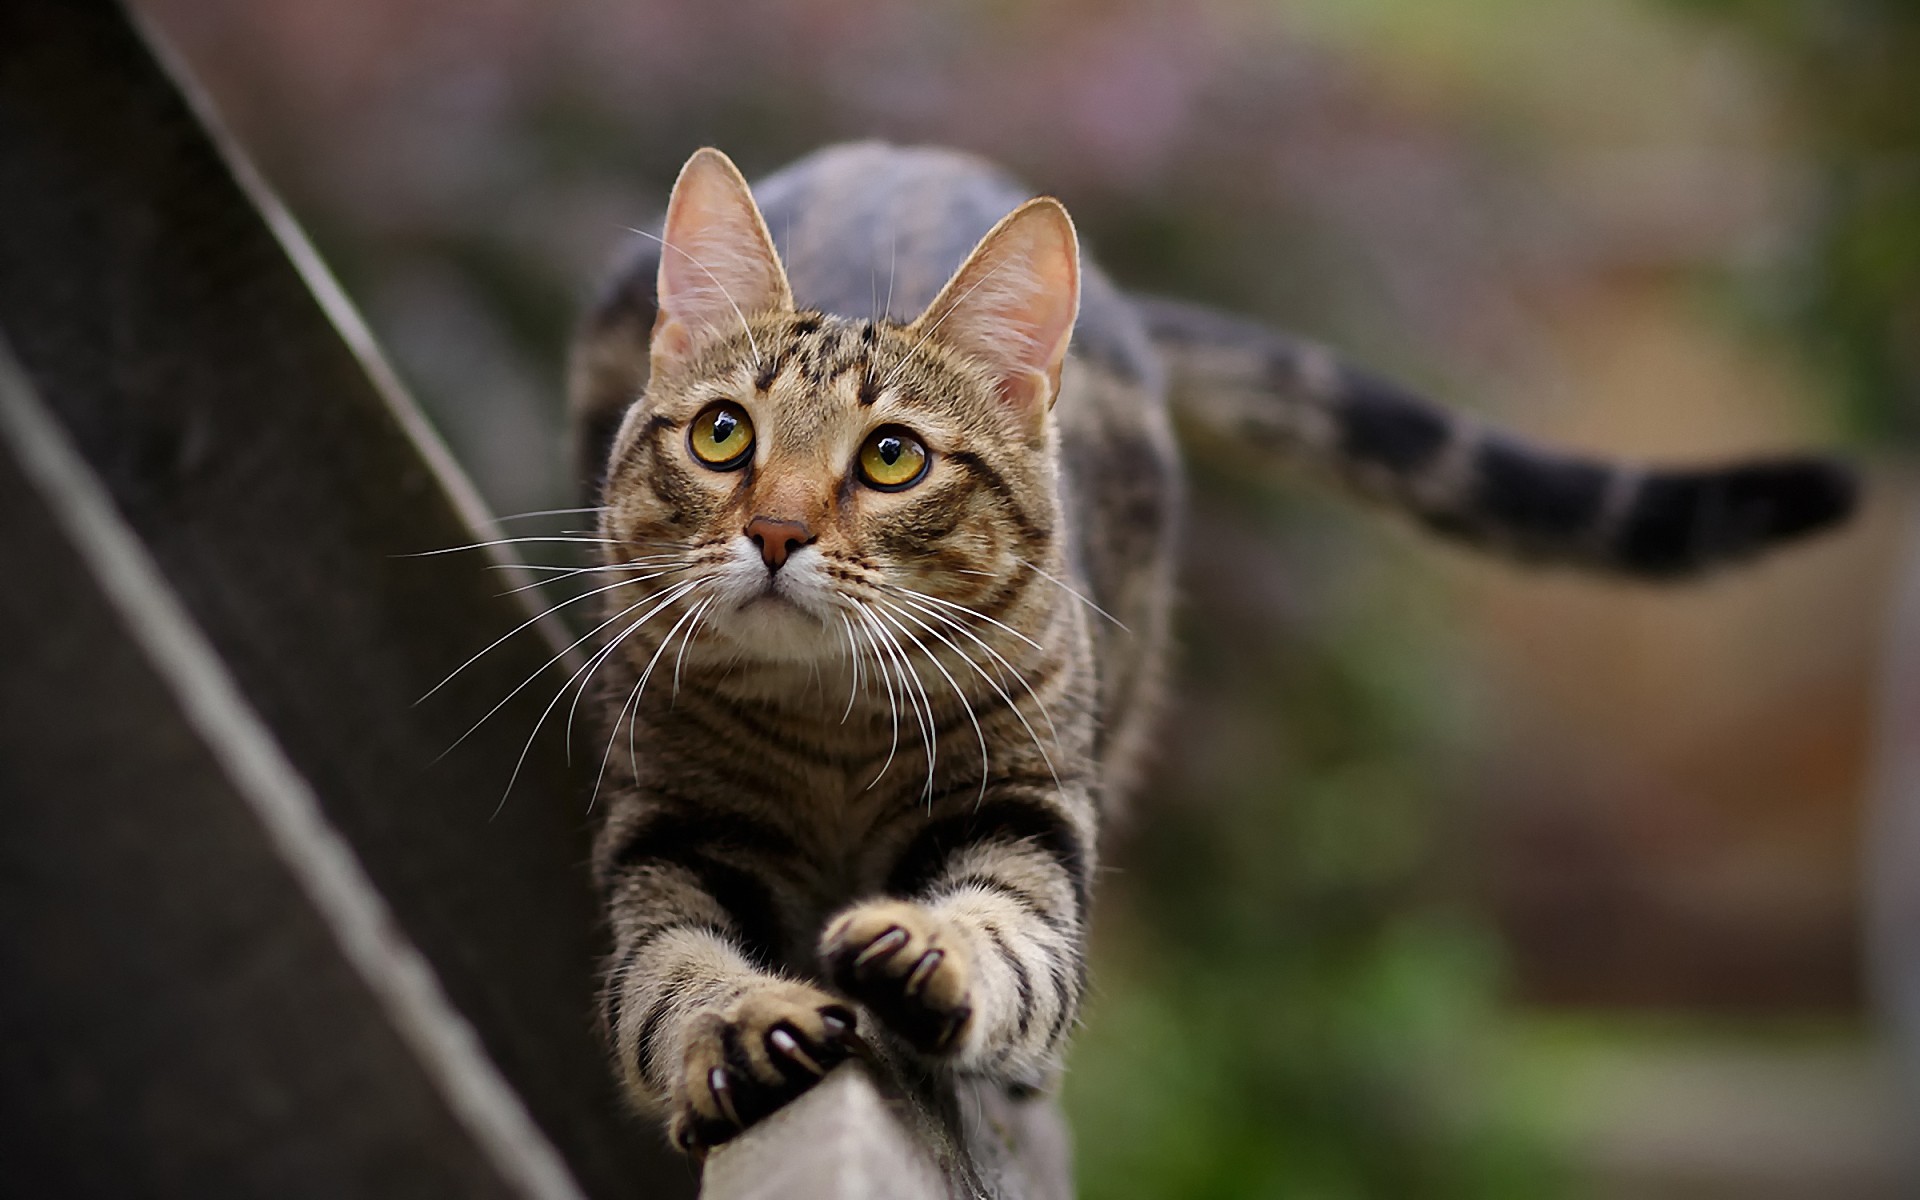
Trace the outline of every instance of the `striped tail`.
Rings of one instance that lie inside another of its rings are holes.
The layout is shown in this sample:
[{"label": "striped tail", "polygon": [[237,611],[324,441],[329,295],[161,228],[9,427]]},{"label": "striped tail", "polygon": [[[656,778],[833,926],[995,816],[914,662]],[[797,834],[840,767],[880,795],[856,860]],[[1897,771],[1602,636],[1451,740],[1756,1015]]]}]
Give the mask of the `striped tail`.
[{"label": "striped tail", "polygon": [[1252,322],[1181,302],[1138,296],[1134,300],[1167,364],[1176,417],[1187,432],[1289,460],[1330,476],[1354,493],[1402,511],[1437,533],[1510,557],[1646,578],[1676,579],[1751,557],[1842,523],[1856,507],[1858,484],[1852,468],[1830,457],[1792,455],[1697,466],[1650,467],[1585,458],[1534,446],[1445,410],[1397,386],[1345,364],[1323,347],[1286,336]]}]

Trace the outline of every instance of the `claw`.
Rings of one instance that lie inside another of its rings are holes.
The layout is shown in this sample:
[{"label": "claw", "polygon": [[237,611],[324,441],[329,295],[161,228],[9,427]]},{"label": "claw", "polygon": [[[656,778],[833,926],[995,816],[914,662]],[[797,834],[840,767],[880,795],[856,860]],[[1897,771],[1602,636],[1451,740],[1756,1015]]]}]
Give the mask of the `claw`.
[{"label": "claw", "polygon": [[917,997],[925,987],[927,981],[945,958],[944,951],[932,950],[923,955],[910,973],[903,986],[904,994],[910,997]]},{"label": "claw", "polygon": [[908,932],[894,925],[876,939],[852,961],[856,969],[867,965],[874,960],[892,955],[905,945],[909,939]]},{"label": "claw", "polygon": [[738,1128],[744,1128],[745,1124],[740,1118],[733,1099],[731,1082],[726,1069],[722,1067],[715,1067],[709,1072],[708,1085],[716,1101],[732,1124]]},{"label": "claw", "polygon": [[795,1062],[816,1076],[824,1076],[826,1070],[807,1053],[792,1033],[782,1028],[775,1028],[768,1035],[769,1046],[775,1052]]},{"label": "claw", "polygon": [[970,1005],[962,1005],[954,1010],[948,1019],[936,1045],[936,1049],[943,1050],[949,1048],[957,1035],[971,1017],[972,1009]]}]

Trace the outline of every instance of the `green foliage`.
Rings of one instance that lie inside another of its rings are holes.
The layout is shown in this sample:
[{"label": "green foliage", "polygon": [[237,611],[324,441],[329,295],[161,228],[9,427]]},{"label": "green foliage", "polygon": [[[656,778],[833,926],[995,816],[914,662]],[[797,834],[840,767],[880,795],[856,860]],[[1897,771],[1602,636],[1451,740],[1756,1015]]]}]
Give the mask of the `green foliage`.
[{"label": "green foliage", "polygon": [[1841,390],[1857,433],[1912,441],[1920,432],[1920,229],[1920,6],[1905,0],[1666,0],[1667,4],[1738,32],[1773,60],[1789,84],[1815,197],[1796,243],[1797,252],[1779,279],[1781,315]]},{"label": "green foliage", "polygon": [[[1201,480],[1202,527],[1219,530],[1190,571],[1207,617],[1186,629],[1190,663],[1172,755],[1137,838],[1122,840],[1099,917],[1095,998],[1066,1083],[1087,1197],[1552,1196],[1559,1176],[1540,1143],[1499,1092],[1496,1032],[1502,965],[1490,931],[1443,868],[1464,803],[1460,764],[1474,705],[1449,690],[1458,673],[1416,571],[1356,523],[1325,535],[1332,511],[1314,511],[1299,521],[1251,520],[1224,480]],[[1258,594],[1269,567],[1309,563],[1313,581],[1292,598]]]}]

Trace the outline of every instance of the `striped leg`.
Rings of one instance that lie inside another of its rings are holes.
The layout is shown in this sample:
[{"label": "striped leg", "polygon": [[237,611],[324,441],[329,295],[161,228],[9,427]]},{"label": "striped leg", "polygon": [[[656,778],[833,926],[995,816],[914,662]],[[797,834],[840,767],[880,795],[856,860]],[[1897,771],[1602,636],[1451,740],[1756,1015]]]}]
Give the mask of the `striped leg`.
[{"label": "striped leg", "polygon": [[930,825],[909,847],[889,881],[890,898],[862,901],[830,920],[821,938],[821,958],[829,977],[914,1048],[955,1068],[1038,1086],[1051,1074],[1083,992],[1088,823],[1069,815],[1088,806],[1050,796],[995,799]]},{"label": "striped leg", "polygon": [[769,904],[763,886],[721,860],[714,845],[677,836],[662,838],[657,820],[628,839],[605,875],[616,945],[603,992],[604,1016],[624,1083],[640,1107],[666,1115],[670,1137],[682,1148],[699,1151],[729,1138],[802,1093],[847,1055],[856,1015],[840,1001],[822,990],[765,968],[774,958]]}]

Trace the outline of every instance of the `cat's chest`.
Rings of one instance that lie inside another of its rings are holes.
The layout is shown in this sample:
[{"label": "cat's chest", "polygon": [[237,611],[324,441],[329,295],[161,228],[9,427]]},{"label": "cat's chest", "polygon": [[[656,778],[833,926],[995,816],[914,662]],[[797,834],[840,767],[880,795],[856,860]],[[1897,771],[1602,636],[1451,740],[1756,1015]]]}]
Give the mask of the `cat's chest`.
[{"label": "cat's chest", "polygon": [[797,853],[792,868],[825,903],[836,903],[884,889],[886,878],[902,851],[927,825],[928,815],[919,789],[911,788],[890,767],[875,780],[878,763],[851,770],[815,769],[782,799],[784,821]]}]

